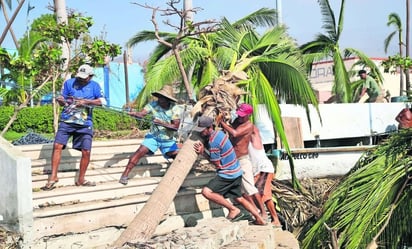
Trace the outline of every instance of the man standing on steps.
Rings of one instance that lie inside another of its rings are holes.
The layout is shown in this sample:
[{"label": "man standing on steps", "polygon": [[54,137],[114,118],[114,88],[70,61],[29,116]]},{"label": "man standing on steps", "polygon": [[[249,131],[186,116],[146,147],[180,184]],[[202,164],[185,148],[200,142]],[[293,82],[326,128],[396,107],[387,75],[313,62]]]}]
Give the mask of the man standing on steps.
[{"label": "man standing on steps", "polygon": [[254,216],[256,225],[265,225],[266,223],[259,214],[257,209],[246,199],[242,197],[241,188],[243,172],[236,157],[233,147],[227,135],[221,131],[214,130],[212,118],[205,116],[199,117],[198,126],[193,129],[200,133],[201,137],[205,138],[207,141],[206,145],[200,142],[194,144],[194,149],[196,153],[204,155],[215,165],[217,174],[214,178],[210,180],[208,184],[202,189],[202,194],[205,198],[222,206],[228,209],[229,212],[227,218],[233,221],[237,221],[243,219],[244,215],[239,208],[238,208],[225,198],[234,198],[235,201],[239,203]]},{"label": "man standing on steps", "polygon": [[255,185],[254,180],[252,165],[249,156],[248,148],[254,128],[253,123],[249,119],[253,112],[253,106],[244,103],[239,106],[236,111],[237,117],[232,124],[232,126],[228,125],[224,120],[221,120],[220,124],[227,133],[228,131],[230,140],[233,145],[238,160],[243,171],[242,184],[242,190],[244,197],[256,207],[255,203],[257,204],[262,216],[266,218],[267,217],[265,209],[261,196],[258,192],[258,190]]},{"label": "man standing on steps", "polygon": [[92,80],[94,73],[92,66],[85,64],[80,66],[77,72],[76,77],[65,81],[60,95],[56,99],[60,106],[64,106],[60,118],[59,126],[54,140],[51,165],[52,171],[47,183],[42,189],[45,190],[51,190],[55,188],[55,185],[58,181],[57,173],[61,158],[61,154],[71,136],[73,139],[73,148],[81,151],[82,154],[80,162],[80,166],[78,178],[75,182],[76,186],[96,186],[95,182],[85,180],[85,174],[89,163],[92,144],[93,132],[93,127],[92,114],[93,106],[100,106],[106,103],[102,90],[99,84]]},{"label": "man standing on steps", "polygon": [[165,158],[175,158],[179,149],[176,141],[177,133],[180,123],[180,119],[182,112],[181,106],[176,105],[177,100],[174,97],[172,86],[166,85],[161,90],[152,93],[153,96],[157,97],[157,100],[151,102],[144,107],[142,111],[138,112],[130,112],[129,114],[140,119],[150,114],[154,117],[149,133],[146,134],[144,140],[134,154],[130,157],[125,169],[119,181],[118,182],[127,186],[130,172],[134,168],[141,158],[148,154],[154,154],[159,149]]}]

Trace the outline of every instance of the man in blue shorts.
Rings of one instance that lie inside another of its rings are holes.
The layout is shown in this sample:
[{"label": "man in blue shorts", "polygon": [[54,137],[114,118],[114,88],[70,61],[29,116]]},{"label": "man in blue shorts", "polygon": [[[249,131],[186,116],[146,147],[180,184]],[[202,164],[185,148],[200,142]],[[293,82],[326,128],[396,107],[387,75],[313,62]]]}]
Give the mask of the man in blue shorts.
[{"label": "man in blue shorts", "polygon": [[95,186],[96,183],[85,180],[85,174],[89,163],[92,144],[93,132],[92,111],[94,106],[100,106],[106,103],[102,90],[99,84],[92,80],[94,73],[92,66],[85,64],[79,67],[75,78],[68,79],[64,82],[61,93],[56,99],[60,106],[64,106],[60,116],[59,126],[54,140],[51,165],[52,171],[47,183],[42,189],[45,190],[51,190],[55,188],[55,185],[58,181],[57,173],[61,158],[62,150],[65,148],[70,137],[73,137],[73,148],[81,151],[82,154],[80,162],[78,179],[75,182],[76,186]]},{"label": "man in blue shorts", "polygon": [[172,86],[166,85],[160,90],[151,94],[158,99],[149,103],[139,112],[129,112],[129,114],[138,118],[143,118],[147,115],[151,114],[154,118],[149,133],[146,134],[144,140],[134,154],[130,157],[125,169],[119,181],[122,185],[128,185],[129,174],[139,161],[143,157],[148,154],[154,154],[159,149],[166,158],[175,158],[179,149],[176,142],[177,131],[179,127],[182,110],[181,106],[175,104],[177,101],[174,97]]},{"label": "man in blue shorts", "polygon": [[242,176],[243,172],[236,157],[236,154],[228,136],[220,130],[214,130],[212,117],[203,116],[199,118],[197,127],[194,128],[194,131],[200,132],[200,135],[207,140],[207,151],[204,144],[200,142],[194,144],[194,149],[198,154],[202,154],[209,158],[210,162],[214,164],[216,168],[216,175],[202,190],[202,194],[205,198],[222,206],[228,209],[228,213],[227,218],[233,221],[236,221],[242,219],[244,215],[239,208],[238,208],[225,198],[232,198],[241,205],[254,216],[256,225],[265,225],[266,223],[262,218],[256,208],[247,200],[242,195],[241,189],[242,181]]}]

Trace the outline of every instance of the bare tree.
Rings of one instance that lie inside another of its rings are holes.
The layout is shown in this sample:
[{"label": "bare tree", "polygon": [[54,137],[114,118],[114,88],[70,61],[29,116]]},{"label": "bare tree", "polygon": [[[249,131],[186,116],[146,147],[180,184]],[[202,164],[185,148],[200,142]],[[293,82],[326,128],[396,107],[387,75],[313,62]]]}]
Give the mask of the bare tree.
[{"label": "bare tree", "polygon": [[[216,22],[209,20],[201,22],[193,23],[191,19],[192,14],[198,12],[199,8],[186,9],[180,10],[174,5],[180,3],[180,0],[172,0],[166,4],[170,7],[165,9],[161,9],[158,7],[154,7],[147,5],[142,5],[136,2],[135,4],[145,8],[152,9],[152,16],[151,20],[154,26],[155,34],[156,38],[159,43],[164,45],[170,48],[172,52],[176,59],[177,64],[182,77],[183,82],[189,98],[191,100],[193,100],[193,91],[189,79],[190,78],[186,72],[180,55],[179,53],[180,49],[179,47],[182,41],[186,37],[197,36],[203,33],[207,33],[215,31],[215,27],[214,25]],[[157,11],[161,11],[163,16],[170,16],[177,15],[180,19],[179,25],[175,25],[168,21],[163,22],[169,26],[177,30],[177,34],[175,38],[170,42],[162,38],[159,34],[159,26],[156,17]]]}]

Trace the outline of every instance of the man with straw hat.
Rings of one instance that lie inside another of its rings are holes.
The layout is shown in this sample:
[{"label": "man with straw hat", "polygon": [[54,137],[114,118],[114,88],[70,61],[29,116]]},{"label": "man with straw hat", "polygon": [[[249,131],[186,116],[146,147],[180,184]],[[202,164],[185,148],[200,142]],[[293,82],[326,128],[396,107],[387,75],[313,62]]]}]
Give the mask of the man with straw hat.
[{"label": "man with straw hat", "polygon": [[152,95],[158,99],[149,103],[139,112],[129,112],[129,114],[135,117],[142,118],[149,114],[153,116],[153,121],[149,132],[145,136],[144,140],[134,154],[130,157],[125,169],[119,181],[120,184],[127,185],[128,183],[130,171],[134,168],[141,158],[148,154],[154,154],[159,149],[165,158],[175,158],[178,152],[178,147],[175,139],[178,127],[180,125],[181,109],[176,103],[177,101],[174,96],[172,86],[166,85],[160,90],[152,93]]}]

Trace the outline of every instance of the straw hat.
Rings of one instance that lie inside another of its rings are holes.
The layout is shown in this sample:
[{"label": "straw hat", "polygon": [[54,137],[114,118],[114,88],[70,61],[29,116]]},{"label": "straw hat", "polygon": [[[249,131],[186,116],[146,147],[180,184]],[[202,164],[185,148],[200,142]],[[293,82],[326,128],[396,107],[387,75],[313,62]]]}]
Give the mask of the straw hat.
[{"label": "straw hat", "polygon": [[166,85],[160,90],[152,93],[153,96],[157,97],[162,96],[168,99],[173,102],[177,102],[177,100],[174,96],[173,88],[169,85]]}]

